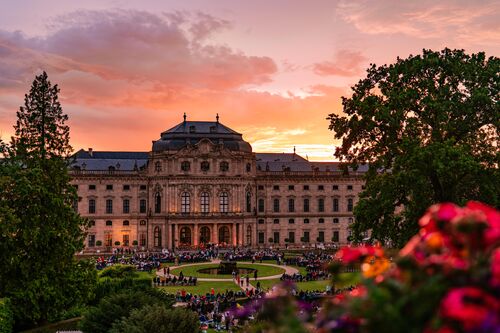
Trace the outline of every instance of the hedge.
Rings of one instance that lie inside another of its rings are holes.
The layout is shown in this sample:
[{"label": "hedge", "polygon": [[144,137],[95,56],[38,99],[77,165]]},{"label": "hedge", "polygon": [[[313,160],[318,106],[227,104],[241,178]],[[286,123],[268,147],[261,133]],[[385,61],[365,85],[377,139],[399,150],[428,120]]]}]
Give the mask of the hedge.
[{"label": "hedge", "polygon": [[13,330],[14,320],[13,316],[13,312],[11,308],[11,303],[9,299],[5,298],[1,299],[0,300],[0,333],[11,333]]}]

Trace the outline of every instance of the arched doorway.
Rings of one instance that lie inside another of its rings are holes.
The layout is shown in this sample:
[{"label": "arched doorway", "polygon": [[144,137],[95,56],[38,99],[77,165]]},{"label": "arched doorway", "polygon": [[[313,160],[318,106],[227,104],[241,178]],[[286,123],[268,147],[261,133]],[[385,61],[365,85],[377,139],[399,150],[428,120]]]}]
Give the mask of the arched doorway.
[{"label": "arched doorway", "polygon": [[219,228],[219,244],[223,243],[228,244],[230,243],[230,234],[229,229],[227,226],[223,226]]},{"label": "arched doorway", "polygon": [[210,237],[211,239],[210,232],[210,228],[206,226],[204,226],[200,228],[199,235],[199,240],[200,244],[206,244],[210,242]]},{"label": "arched doorway", "polygon": [[180,241],[181,245],[191,245],[191,228],[185,226],[180,229]]},{"label": "arched doorway", "polygon": [[162,243],[161,228],[158,226],[157,225],[154,229],[154,246],[157,247],[162,247]]}]

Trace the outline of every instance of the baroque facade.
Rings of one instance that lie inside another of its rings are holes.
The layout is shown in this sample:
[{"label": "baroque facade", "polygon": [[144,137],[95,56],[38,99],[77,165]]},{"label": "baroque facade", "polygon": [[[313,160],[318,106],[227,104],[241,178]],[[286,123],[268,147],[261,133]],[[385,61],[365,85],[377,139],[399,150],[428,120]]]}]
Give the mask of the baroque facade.
[{"label": "baroque facade", "polygon": [[73,183],[78,189],[78,212],[92,221],[86,241],[86,251],[103,250],[118,246],[148,249],[202,247],[208,244],[257,247],[299,247],[320,244],[347,244],[349,237],[349,225],[353,220],[352,211],[364,183],[362,179],[363,170],[345,174],[338,169],[338,162],[311,162],[294,153],[254,153],[250,144],[238,133],[218,122],[187,121],[184,115],[184,121],[161,134],[160,140],[153,141],[151,152],[112,152],[81,150],[76,153],[71,173]]}]

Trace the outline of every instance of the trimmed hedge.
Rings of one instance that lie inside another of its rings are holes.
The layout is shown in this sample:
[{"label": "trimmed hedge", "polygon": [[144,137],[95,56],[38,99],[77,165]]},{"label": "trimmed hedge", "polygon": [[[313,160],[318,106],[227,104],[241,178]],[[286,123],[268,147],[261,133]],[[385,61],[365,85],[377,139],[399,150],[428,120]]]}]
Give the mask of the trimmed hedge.
[{"label": "trimmed hedge", "polygon": [[104,277],[115,278],[120,278],[133,277],[137,275],[135,266],[129,265],[124,265],[118,264],[111,266],[107,267],[100,272],[99,277],[104,278]]},{"label": "trimmed hedge", "polygon": [[0,333],[11,333],[13,330],[14,321],[12,308],[11,307],[11,303],[9,299],[5,298],[1,299],[0,300]]},{"label": "trimmed hedge", "polygon": [[126,278],[118,279],[106,278],[102,278],[98,280],[97,286],[95,290],[95,298],[92,304],[96,304],[102,299],[107,296],[127,290],[146,290],[152,287],[152,280],[149,278],[132,278],[128,277]]}]

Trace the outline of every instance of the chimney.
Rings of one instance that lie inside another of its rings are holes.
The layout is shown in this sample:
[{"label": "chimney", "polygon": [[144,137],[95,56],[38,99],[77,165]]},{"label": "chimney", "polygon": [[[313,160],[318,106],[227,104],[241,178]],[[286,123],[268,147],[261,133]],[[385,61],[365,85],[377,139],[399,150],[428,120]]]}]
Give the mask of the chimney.
[{"label": "chimney", "polygon": [[93,148],[88,148],[88,152],[91,158],[92,156],[93,158]]}]

